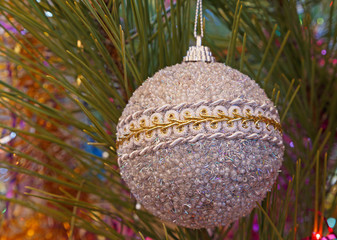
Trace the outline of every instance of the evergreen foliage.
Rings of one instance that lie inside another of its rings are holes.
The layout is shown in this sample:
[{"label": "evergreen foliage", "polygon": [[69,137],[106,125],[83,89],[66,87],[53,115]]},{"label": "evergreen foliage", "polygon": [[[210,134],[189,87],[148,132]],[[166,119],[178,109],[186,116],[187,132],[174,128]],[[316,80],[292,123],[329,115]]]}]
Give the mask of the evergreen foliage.
[{"label": "evergreen foliage", "polygon": [[[165,226],[157,219],[142,209],[135,209],[136,201],[127,193],[128,189],[121,181],[117,166],[115,147],[115,127],[123,109],[132,93],[144,80],[166,66],[181,62],[190,43],[194,41],[192,35],[194,3],[188,0],[178,0],[167,8],[163,0],[82,0],[78,1],[48,0],[0,1],[0,13],[20,32],[24,29],[50,51],[59,60],[53,61],[42,54],[28,40],[24,33],[18,38],[3,25],[3,30],[34,58],[30,60],[0,42],[0,51],[12,62],[23,68],[39,84],[35,74],[57,87],[63,89],[73,109],[61,104],[59,110],[28,96],[26,92],[0,80],[0,106],[8,109],[33,128],[35,132],[27,131],[0,123],[0,127],[16,132],[18,138],[25,140],[30,137],[47,141],[71,154],[75,163],[86,171],[80,174],[73,168],[64,164],[57,156],[47,156],[53,164],[46,164],[34,156],[30,156],[9,145],[0,145],[1,149],[48,168],[48,172],[42,174],[10,163],[5,159],[0,160],[1,167],[55,184],[64,190],[57,194],[39,190],[39,186],[29,187],[35,194],[24,194],[18,199],[10,199],[0,196],[0,200],[13,202],[41,212],[74,226],[111,239],[125,239],[121,233],[103,221],[105,217],[114,218],[137,233],[142,238],[146,236],[156,239],[224,239],[230,235],[234,239],[250,239],[254,221],[258,221],[260,239],[300,239],[325,226],[317,211],[323,212],[325,217],[336,216],[336,196],[332,196],[331,208],[326,208],[326,196],[330,195],[337,166],[336,156],[330,158],[336,138],[337,119],[337,64],[332,60],[337,58],[336,2],[332,1],[295,0],[248,0],[240,2],[229,0],[205,1],[204,9],[208,8],[207,19],[214,18],[223,30],[206,23],[206,45],[210,46],[218,61],[241,70],[259,83],[278,107],[287,141],[284,165],[277,184],[262,203],[247,217],[232,225],[215,229],[211,231],[186,229],[169,224]],[[18,105],[27,108],[37,116],[71,133],[76,140],[84,144],[92,138],[94,145],[109,153],[109,158],[99,157],[68,143],[42,128],[31,118],[19,110]],[[316,19],[313,9],[322,9],[325,22],[321,32],[317,33]],[[88,202],[77,197],[79,192],[95,196],[96,202]],[[35,198],[43,199],[53,205],[37,205]],[[48,155],[48,151],[41,146],[33,146],[43,154]],[[73,208],[80,210],[82,214],[76,214]],[[46,17],[45,12],[51,13],[53,17]],[[48,95],[55,96],[49,90],[45,89]],[[34,145],[34,140],[25,143]],[[82,121],[84,115],[89,121]]]}]

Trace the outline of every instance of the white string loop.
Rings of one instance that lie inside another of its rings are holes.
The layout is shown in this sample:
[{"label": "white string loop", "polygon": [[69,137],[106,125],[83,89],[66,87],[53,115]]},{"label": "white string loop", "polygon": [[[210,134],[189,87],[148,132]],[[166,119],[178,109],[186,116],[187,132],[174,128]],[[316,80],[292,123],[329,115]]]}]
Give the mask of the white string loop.
[{"label": "white string loop", "polygon": [[198,33],[197,35],[198,22],[198,18],[200,15],[200,24],[201,34],[199,36],[203,37],[204,36],[203,23],[203,15],[202,0],[197,0],[196,12],[195,17],[194,36],[196,39],[198,35]]}]

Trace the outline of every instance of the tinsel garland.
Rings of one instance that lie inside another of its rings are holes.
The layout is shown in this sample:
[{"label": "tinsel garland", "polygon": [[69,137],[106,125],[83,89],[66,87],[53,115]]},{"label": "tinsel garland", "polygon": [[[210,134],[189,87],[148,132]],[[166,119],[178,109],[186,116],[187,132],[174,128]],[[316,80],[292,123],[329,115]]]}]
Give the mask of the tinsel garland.
[{"label": "tinsel garland", "polygon": [[[7,202],[0,227],[1,236],[0,240],[23,239],[68,239],[69,231],[67,224],[58,222],[52,218],[25,208],[19,205]],[[65,101],[65,95],[62,89],[52,84],[42,77],[41,70],[35,68],[36,72],[24,70],[21,66],[9,62],[2,58],[0,62],[0,68],[4,77],[10,85],[14,86],[24,92],[30,97],[43,104],[45,104],[57,109],[61,109],[59,105],[53,98],[54,97],[68,106],[69,102]],[[8,145],[10,147],[15,147],[17,151],[34,157],[43,163],[48,164],[56,168],[61,169],[61,165],[50,159],[48,155],[55,157],[61,162],[66,164],[80,174],[84,170],[78,166],[71,155],[58,146],[48,141],[17,133],[17,137],[11,140]],[[52,64],[61,68],[63,67],[57,63],[60,61],[50,53],[46,47],[35,39],[31,34],[27,33],[17,25],[12,27],[8,22],[1,21],[2,25],[6,27],[8,31],[16,37],[19,41],[15,42],[7,32],[3,32],[0,36],[2,42],[5,43],[6,47],[14,49],[17,54],[34,62],[39,58],[43,61],[40,54],[47,59],[49,63],[44,62],[45,65]],[[37,116],[28,108],[13,101],[7,100],[6,106],[2,105],[0,107],[5,115],[7,125],[22,130],[33,132],[37,131],[16,114],[19,112],[28,119],[35,122],[39,126],[66,142],[75,146],[79,147],[79,142],[74,140],[73,135],[68,132],[64,131],[47,119]],[[36,187],[44,191],[56,194],[61,194],[59,186],[46,181],[23,174],[9,171],[8,173],[8,179],[5,183],[7,190],[6,196],[9,198],[14,198],[23,200],[27,198],[24,193],[32,194],[34,192],[24,187],[29,186]],[[56,176],[46,167],[28,160],[15,154],[4,154],[9,162],[18,166],[23,169],[27,169],[42,174]],[[72,189],[63,189],[75,197],[77,193]],[[2,137],[6,135],[10,134],[10,130],[2,130]],[[88,200],[88,196],[82,193],[81,200]],[[78,231],[74,231],[74,237],[78,236]],[[38,149],[45,149],[46,153]],[[53,93],[53,97],[47,93]],[[66,127],[64,123],[58,123]],[[44,203],[40,199],[38,203]],[[30,142],[34,144],[26,144]],[[20,33],[18,29],[22,30]]]}]

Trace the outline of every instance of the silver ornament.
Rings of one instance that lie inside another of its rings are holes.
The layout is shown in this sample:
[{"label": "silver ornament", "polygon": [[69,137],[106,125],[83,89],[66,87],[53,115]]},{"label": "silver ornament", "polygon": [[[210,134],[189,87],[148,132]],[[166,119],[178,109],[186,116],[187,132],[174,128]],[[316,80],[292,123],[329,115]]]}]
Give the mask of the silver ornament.
[{"label": "silver ornament", "polygon": [[227,225],[241,217],[248,215],[255,206],[255,202],[261,202],[275,181],[282,163],[284,150],[279,116],[274,105],[261,88],[247,76],[234,69],[219,63],[197,61],[178,64],[161,70],[136,90],[124,110],[117,127],[118,160],[122,177],[139,203],[156,216],[164,220],[189,228],[208,228],[223,225]]}]

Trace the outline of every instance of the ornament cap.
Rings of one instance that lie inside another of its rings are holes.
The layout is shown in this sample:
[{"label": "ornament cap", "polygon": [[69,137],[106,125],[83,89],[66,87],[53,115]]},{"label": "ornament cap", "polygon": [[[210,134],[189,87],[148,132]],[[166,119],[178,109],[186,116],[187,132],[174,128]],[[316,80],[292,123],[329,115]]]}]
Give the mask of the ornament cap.
[{"label": "ornament cap", "polygon": [[215,58],[213,57],[209,47],[202,46],[202,36],[198,35],[196,38],[196,46],[191,46],[188,51],[186,56],[183,59],[184,62],[215,62]]}]

